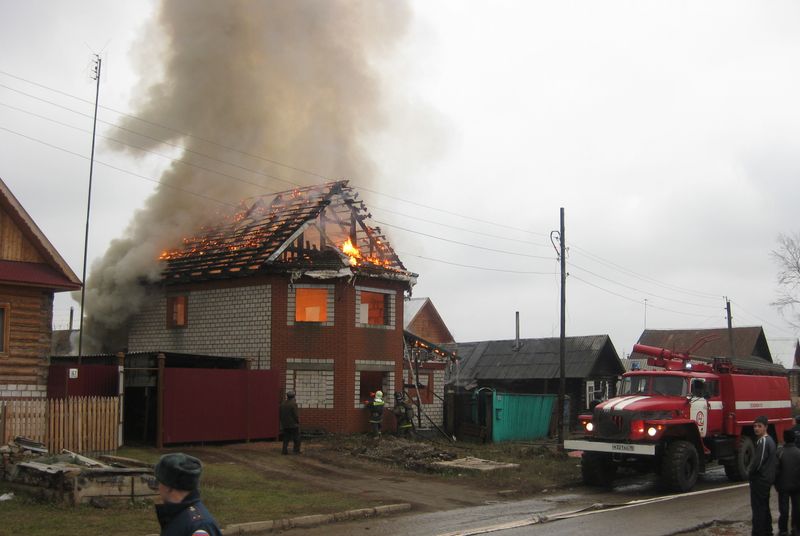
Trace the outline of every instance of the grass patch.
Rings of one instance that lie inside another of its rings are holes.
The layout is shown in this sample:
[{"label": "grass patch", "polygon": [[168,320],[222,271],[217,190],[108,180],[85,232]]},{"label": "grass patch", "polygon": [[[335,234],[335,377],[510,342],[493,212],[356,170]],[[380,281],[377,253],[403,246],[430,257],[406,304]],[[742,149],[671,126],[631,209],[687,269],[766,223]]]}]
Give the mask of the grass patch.
[{"label": "grass patch", "polygon": [[[240,464],[204,462],[204,472],[201,482],[201,495],[206,505],[222,526],[236,523],[293,517],[299,515],[328,513],[364,507],[364,501],[325,491],[310,490],[295,482],[264,475]],[[13,500],[0,502],[0,536],[24,535],[29,536],[44,536],[66,534],[77,536],[95,536],[99,534],[111,534],[129,536],[160,532],[152,503],[119,504],[107,509],[97,509],[90,506],[72,507],[41,502],[22,493],[16,492]],[[162,453],[154,449],[126,449],[119,449],[118,455],[155,463]],[[13,490],[8,484],[0,482],[0,494]]]}]

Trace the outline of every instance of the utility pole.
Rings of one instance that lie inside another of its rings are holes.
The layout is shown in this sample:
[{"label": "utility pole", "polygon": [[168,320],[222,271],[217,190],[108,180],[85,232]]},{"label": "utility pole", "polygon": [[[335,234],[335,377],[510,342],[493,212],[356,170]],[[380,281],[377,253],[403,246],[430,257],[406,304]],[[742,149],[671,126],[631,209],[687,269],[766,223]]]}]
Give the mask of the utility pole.
[{"label": "utility pole", "polygon": [[566,295],[565,291],[566,279],[566,258],[565,235],[564,208],[560,207],[560,230],[551,232],[551,240],[555,248],[554,236],[558,236],[559,244],[557,250],[560,261],[561,282],[560,297],[560,332],[559,355],[559,391],[557,413],[557,435],[558,449],[563,451],[564,433],[565,383],[565,315]]},{"label": "utility pole", "polygon": [[648,299],[646,298],[644,298],[644,329],[646,329],[647,323],[647,305]]},{"label": "utility pole", "polygon": [[727,297],[725,297],[726,305],[727,323],[729,340],[730,348],[730,356],[732,359],[735,355],[735,350],[733,332],[732,327],[731,304]]},{"label": "utility pole", "polygon": [[93,170],[95,147],[97,118],[101,72],[101,65],[102,61],[99,55],[95,55],[95,65],[93,70],[92,77],[96,82],[96,94],[91,149],[89,176],[87,206],[82,277],[81,298],[81,305],[79,329],[78,365],[81,365],[82,353],[83,329],[85,313],[84,305],[85,301],[86,276],[90,217]]}]

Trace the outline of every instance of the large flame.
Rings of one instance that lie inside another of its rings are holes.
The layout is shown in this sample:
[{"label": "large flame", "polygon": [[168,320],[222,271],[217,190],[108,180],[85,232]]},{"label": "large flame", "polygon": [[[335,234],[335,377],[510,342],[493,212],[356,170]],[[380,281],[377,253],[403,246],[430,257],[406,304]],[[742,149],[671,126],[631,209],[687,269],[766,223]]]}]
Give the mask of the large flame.
[{"label": "large flame", "polygon": [[357,265],[362,256],[360,252],[352,243],[351,239],[349,237],[344,243],[341,248],[344,253],[350,257],[350,265],[355,266]]}]

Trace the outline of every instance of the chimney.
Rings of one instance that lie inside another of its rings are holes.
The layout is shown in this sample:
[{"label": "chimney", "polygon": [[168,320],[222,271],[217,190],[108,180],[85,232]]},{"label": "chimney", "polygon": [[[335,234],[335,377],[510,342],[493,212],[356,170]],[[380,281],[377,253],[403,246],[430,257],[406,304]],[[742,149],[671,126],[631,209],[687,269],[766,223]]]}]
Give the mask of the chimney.
[{"label": "chimney", "polygon": [[516,331],[515,342],[513,347],[514,351],[518,351],[521,347],[520,340],[520,334],[519,315],[519,311],[515,311],[515,323]]}]

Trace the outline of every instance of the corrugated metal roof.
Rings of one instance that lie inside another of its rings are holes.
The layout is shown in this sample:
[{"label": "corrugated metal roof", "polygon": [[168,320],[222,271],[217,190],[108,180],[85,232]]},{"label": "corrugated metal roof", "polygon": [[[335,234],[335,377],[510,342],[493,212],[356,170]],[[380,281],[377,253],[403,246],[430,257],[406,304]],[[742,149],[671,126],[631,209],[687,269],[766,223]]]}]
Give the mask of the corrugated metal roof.
[{"label": "corrugated metal roof", "polygon": [[[738,327],[732,328],[733,339],[735,352],[731,353],[730,340],[727,328],[684,330],[644,330],[639,339],[639,344],[657,347],[679,352],[685,352],[704,337],[718,337],[691,351],[692,355],[707,357],[723,356],[737,358],[757,357],[772,363],[772,357],[763,330],[760,326]],[[630,357],[635,359],[648,357],[634,352]]]},{"label": "corrugated metal roof", "polygon": [[[515,350],[515,340],[487,341],[441,345],[455,351],[460,359],[457,373],[458,377],[457,383],[461,385],[468,383],[472,380],[491,380],[506,381],[556,378],[560,376],[560,342],[558,338],[544,338],[540,339],[520,339],[520,348]],[[591,376],[614,376],[624,373],[625,369],[607,334],[597,336],[567,337],[565,353],[565,374],[567,378],[585,378]]]}]

